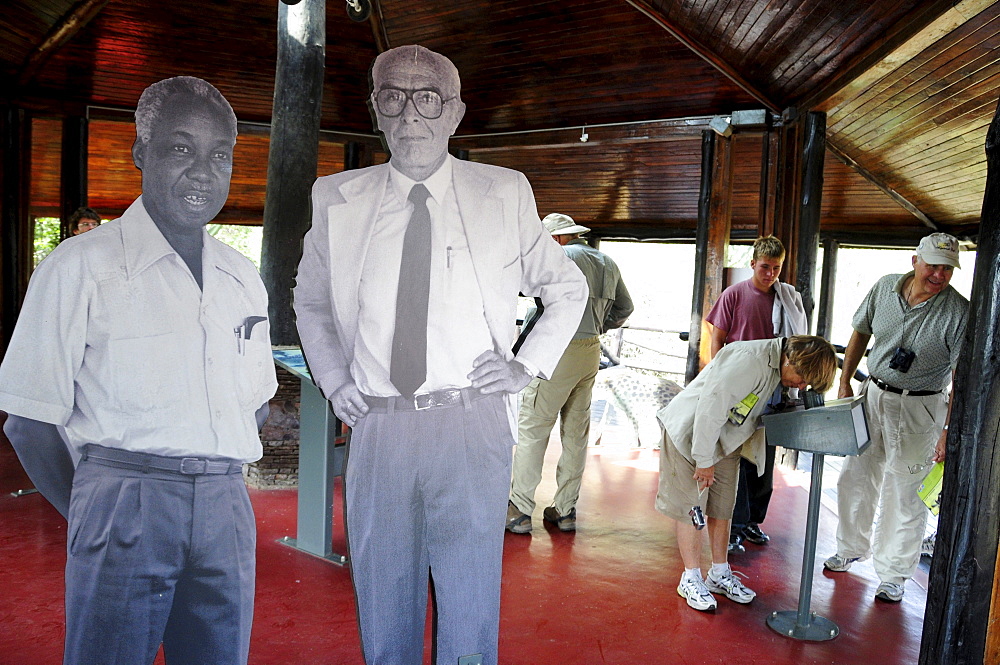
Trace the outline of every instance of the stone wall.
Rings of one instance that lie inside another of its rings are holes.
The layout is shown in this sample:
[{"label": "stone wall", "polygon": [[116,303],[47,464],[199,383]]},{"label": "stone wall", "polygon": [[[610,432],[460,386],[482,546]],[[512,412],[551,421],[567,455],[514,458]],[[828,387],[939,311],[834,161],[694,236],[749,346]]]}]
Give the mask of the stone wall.
[{"label": "stone wall", "polygon": [[246,481],[249,486],[260,489],[268,489],[297,487],[298,479],[298,463],[300,414],[300,382],[297,377],[280,366],[276,366],[279,387],[275,395],[270,401],[270,413],[261,433],[263,456],[258,462],[247,465],[245,473]]}]

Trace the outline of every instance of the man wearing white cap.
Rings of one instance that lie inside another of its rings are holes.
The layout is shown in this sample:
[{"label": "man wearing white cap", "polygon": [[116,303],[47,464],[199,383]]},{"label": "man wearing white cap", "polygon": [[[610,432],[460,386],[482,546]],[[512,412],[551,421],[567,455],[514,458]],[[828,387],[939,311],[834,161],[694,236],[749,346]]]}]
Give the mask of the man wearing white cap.
[{"label": "man wearing white cap", "polygon": [[[949,285],[954,269],[960,267],[958,239],[944,233],[934,233],[921,240],[912,259],[913,270],[905,275],[888,274],[875,284],[853,317],[854,331],[845,352],[839,397],[853,396],[851,380],[872,335],[875,340],[867,361],[870,376],[860,387],[865,397],[872,445],[860,456],[846,458],[838,484],[839,522],[836,553],[824,562],[825,569],[838,573],[848,570],[853,562],[871,556],[880,581],[875,598],[895,603],[902,599],[905,583],[916,570],[928,511],[916,492],[935,461],[943,460],[950,411],[946,391],[963,343],[969,301]],[[874,554],[871,539],[875,509],[881,492],[881,513],[875,529]]]},{"label": "man wearing white cap", "polygon": [[[569,215],[554,213],[544,217],[543,223],[546,229],[582,271],[589,286],[589,302],[576,332],[549,380],[534,379],[523,392],[519,418],[518,443],[513,462],[513,477],[506,528],[513,533],[525,534],[531,532],[531,514],[535,508],[534,494],[541,477],[542,464],[549,437],[557,418],[561,416],[560,432],[562,449],[556,473],[557,489],[552,505],[543,510],[543,517],[563,531],[574,531],[576,527],[575,505],[579,496],[589,437],[591,395],[600,361],[600,334],[623,325],[633,310],[632,301],[621,277],[619,268],[610,257],[587,244],[580,236],[591,229],[577,224]],[[527,330],[535,321],[529,318],[525,325]],[[539,307],[534,316],[545,316]]]}]

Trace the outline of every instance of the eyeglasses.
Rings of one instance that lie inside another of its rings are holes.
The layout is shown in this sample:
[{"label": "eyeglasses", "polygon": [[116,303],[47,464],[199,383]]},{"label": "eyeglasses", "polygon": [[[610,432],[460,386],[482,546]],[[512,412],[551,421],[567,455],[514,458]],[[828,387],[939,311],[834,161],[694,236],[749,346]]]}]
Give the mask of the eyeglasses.
[{"label": "eyeglasses", "polygon": [[412,101],[417,112],[426,119],[437,119],[442,115],[444,103],[455,98],[442,99],[441,95],[435,90],[425,89],[409,91],[396,88],[387,87],[378,91],[375,97],[376,109],[385,117],[397,117],[402,113],[408,101]]}]

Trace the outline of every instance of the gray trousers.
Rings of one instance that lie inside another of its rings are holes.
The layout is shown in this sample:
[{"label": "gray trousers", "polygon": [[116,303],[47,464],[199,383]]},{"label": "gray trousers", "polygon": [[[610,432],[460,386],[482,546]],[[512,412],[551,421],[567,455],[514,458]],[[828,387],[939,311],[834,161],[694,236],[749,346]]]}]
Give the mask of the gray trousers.
[{"label": "gray trousers", "polygon": [[436,634],[434,640],[435,664],[456,665],[462,655],[482,654],[484,665],[497,665],[502,548],[513,442],[507,417],[505,395],[494,394],[466,403],[420,411],[373,409],[353,428],[348,451],[345,476],[347,535],[363,652],[367,665],[420,665],[422,661],[429,583],[433,584]]},{"label": "gray trousers", "polygon": [[[256,531],[254,517],[238,462],[229,474],[189,475],[151,469],[110,467],[84,458],[77,467],[70,504],[66,580],[66,632],[65,665],[140,665],[152,663],[162,641],[166,662],[181,665],[245,665],[248,655],[254,596]],[[100,455],[101,447],[87,446]]]}]

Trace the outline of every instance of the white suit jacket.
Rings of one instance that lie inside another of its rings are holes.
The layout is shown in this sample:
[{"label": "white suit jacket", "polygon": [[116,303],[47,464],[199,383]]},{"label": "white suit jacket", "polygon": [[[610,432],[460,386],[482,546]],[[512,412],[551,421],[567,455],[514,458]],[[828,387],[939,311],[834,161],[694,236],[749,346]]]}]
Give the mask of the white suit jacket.
[{"label": "white suit jacket", "polygon": [[[545,231],[539,219],[530,185],[524,175],[513,170],[449,158],[453,160],[453,184],[475,271],[481,289],[486,319],[497,352],[509,359],[516,334],[516,304],[519,291],[528,297],[541,297],[546,311],[518,352],[518,358],[537,368],[542,378],[549,378],[577,327],[588,298],[587,283],[582,273]],[[305,238],[294,291],[294,306],[301,343],[314,381],[327,397],[352,379],[350,372],[358,326],[360,277],[388,180],[389,163],[318,178],[312,191],[313,223]]]}]

